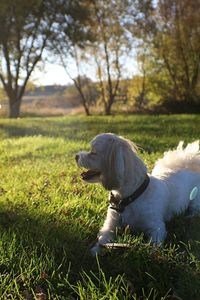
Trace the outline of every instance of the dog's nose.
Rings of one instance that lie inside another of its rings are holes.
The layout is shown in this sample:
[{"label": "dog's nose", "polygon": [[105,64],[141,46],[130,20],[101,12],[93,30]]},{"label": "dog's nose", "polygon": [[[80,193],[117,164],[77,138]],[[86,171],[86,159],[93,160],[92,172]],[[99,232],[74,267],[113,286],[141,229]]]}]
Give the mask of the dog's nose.
[{"label": "dog's nose", "polygon": [[79,158],[79,156],[80,155],[76,154],[75,157],[76,162],[78,162]]}]

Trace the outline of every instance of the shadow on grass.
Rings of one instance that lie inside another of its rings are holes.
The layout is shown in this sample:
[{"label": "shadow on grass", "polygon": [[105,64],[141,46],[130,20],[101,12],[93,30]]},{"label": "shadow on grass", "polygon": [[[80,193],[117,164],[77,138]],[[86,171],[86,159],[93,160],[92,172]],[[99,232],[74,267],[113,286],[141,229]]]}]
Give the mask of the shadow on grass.
[{"label": "shadow on grass", "polygon": [[[83,223],[78,226],[73,226],[81,220],[75,219],[63,221],[59,221],[56,217],[43,214],[35,216],[26,212],[22,212],[15,210],[1,210],[0,215],[0,222],[1,244],[3,251],[1,255],[0,271],[2,276],[10,275],[9,281],[16,277],[21,279],[17,283],[22,294],[25,289],[34,289],[37,285],[46,291],[50,291],[51,295],[59,295],[58,299],[65,299],[66,295],[70,294],[75,296],[67,283],[68,279],[72,284],[76,284],[77,280],[83,280],[80,273],[83,271],[89,274],[96,274],[93,280],[96,280],[99,275],[99,270],[95,259],[89,256],[88,246],[95,237],[96,233],[94,229],[88,229]],[[199,225],[199,217],[189,224],[182,219],[177,218],[171,223],[171,227],[177,224],[178,230],[171,229],[169,236],[168,245],[162,249],[158,249],[153,251],[151,247],[143,243],[141,239],[134,240],[132,249],[127,251],[111,251],[104,257],[99,257],[100,265],[108,281],[110,277],[115,278],[120,274],[125,276],[126,281],[137,295],[142,295],[144,289],[148,294],[153,287],[157,292],[159,296],[154,299],[159,299],[170,291],[171,295],[175,292],[184,299],[199,299],[200,293],[198,287],[200,283],[199,263],[195,259],[190,247],[186,246],[187,242],[192,240],[191,230],[194,234],[195,227],[195,239],[199,234],[196,221]],[[178,244],[177,240],[182,236],[185,244]],[[174,232],[177,236],[172,245],[169,242],[174,239]],[[98,288],[102,288],[102,283],[97,280]],[[189,230],[187,235],[184,233]],[[93,273],[89,273],[92,269]]]},{"label": "shadow on grass", "polygon": [[[51,291],[52,296],[57,295],[64,296],[71,292],[67,283],[68,280],[74,283],[80,279],[80,273],[82,270],[89,272],[92,268],[96,268],[96,261],[90,256],[88,246],[95,237],[81,236],[82,227],[79,231],[74,225],[75,220],[70,221],[59,221],[49,216],[40,214],[35,217],[27,212],[22,212],[15,210],[1,210],[0,215],[1,255],[0,266],[0,270],[1,276],[8,277],[8,284],[13,281],[13,286],[15,278],[21,278],[17,282],[18,288],[21,293],[32,288],[33,292],[38,285],[45,291]],[[7,287],[2,285],[2,290]],[[11,289],[10,293],[14,293]]]},{"label": "shadow on grass", "polygon": [[[103,116],[87,117],[81,117],[45,118],[36,118],[13,120],[3,120],[0,125],[0,132],[7,137],[12,137],[35,136],[40,135],[50,137],[61,137],[65,139],[81,141],[89,141],[97,134],[104,132],[111,132],[125,136],[133,140],[141,146],[147,151],[152,151],[152,147],[154,151],[161,150],[166,150],[166,142],[170,147],[174,145],[171,139],[173,137],[177,137],[178,140],[183,139],[188,140],[188,135],[193,139],[199,137],[196,127],[200,126],[200,119],[197,115],[180,116],[176,115],[174,116],[115,116],[107,117]],[[150,136],[153,138],[152,143],[149,138]],[[154,141],[157,136],[157,142]]]},{"label": "shadow on grass", "polygon": [[167,228],[168,234],[166,243],[169,244],[169,243],[176,244],[180,242],[184,244],[182,245],[188,245],[188,251],[191,251],[191,255],[194,255],[199,261],[200,259],[200,215],[196,215],[192,217],[185,216],[183,215],[182,215],[174,217],[167,225]]},{"label": "shadow on grass", "polygon": [[200,124],[200,118],[196,115],[180,116],[176,115],[170,116],[112,116],[108,117],[102,116],[83,117],[79,116],[54,118],[33,118],[14,120],[4,120],[0,122],[0,134],[4,137],[9,137],[40,136],[59,138],[82,142],[88,142],[96,135],[103,132],[112,132],[126,137],[130,139],[140,146],[146,152],[151,153],[159,151],[163,152],[170,148],[174,148],[180,139],[186,142],[190,142],[196,139],[199,139],[199,135],[196,129]]}]

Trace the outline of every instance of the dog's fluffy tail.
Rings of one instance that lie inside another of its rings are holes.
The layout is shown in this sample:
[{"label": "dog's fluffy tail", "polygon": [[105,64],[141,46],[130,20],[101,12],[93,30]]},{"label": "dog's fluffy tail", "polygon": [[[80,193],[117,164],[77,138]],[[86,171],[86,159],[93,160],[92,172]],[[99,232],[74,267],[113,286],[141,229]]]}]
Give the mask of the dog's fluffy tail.
[{"label": "dog's fluffy tail", "polygon": [[154,168],[152,172],[152,175],[156,176],[160,176],[182,169],[188,169],[192,171],[199,172],[200,172],[200,157],[199,140],[196,141],[192,143],[189,143],[184,149],[183,146],[184,142],[180,141],[178,146],[177,149],[170,151],[165,152],[163,158],[159,159],[156,163]]}]

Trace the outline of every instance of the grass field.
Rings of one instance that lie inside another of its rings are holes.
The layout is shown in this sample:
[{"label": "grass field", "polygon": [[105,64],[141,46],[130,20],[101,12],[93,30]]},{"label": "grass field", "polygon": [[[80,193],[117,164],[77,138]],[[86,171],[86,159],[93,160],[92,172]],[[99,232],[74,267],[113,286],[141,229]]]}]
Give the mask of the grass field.
[{"label": "grass field", "polygon": [[152,251],[151,245],[144,243],[142,236],[134,237],[127,235],[120,235],[117,239],[131,242],[132,248],[126,251],[112,251],[97,260],[89,255],[88,249],[105,217],[107,205],[107,193],[98,185],[88,185],[81,181],[80,172],[75,163],[74,158],[75,153],[82,149],[89,149],[89,142],[93,136],[101,132],[111,132],[122,135],[136,142],[141,148],[140,155],[147,165],[150,172],[155,161],[166,149],[175,147],[180,140],[190,142],[200,138],[200,116],[196,115],[173,116],[136,116],[88,117],[28,118],[13,120],[4,119],[0,120],[0,279],[0,299],[82,299],[87,300],[114,299],[180,299],[200,299],[200,220],[196,218],[187,222],[183,216],[175,218],[169,225],[169,233],[166,244],[163,248]]}]

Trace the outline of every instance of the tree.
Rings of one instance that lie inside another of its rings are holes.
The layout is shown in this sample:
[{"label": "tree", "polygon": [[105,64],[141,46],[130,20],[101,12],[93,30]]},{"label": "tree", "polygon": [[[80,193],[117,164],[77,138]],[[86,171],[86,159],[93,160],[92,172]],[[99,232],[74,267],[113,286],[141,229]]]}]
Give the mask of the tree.
[{"label": "tree", "polygon": [[[172,85],[173,85],[173,93],[176,99],[188,102],[195,102],[200,95],[197,95],[197,90],[196,90],[199,79],[200,61],[200,1],[196,0],[186,1],[188,0],[180,1],[173,1],[165,0],[159,2],[158,13],[163,22],[163,32],[160,37],[159,54],[161,54],[165,66]],[[161,35],[159,31],[157,35]]]},{"label": "tree", "polygon": [[84,109],[87,116],[91,115],[90,108],[90,106],[95,99],[93,98],[94,94],[90,91],[93,89],[93,85],[92,81],[88,78],[87,77],[81,69],[82,61],[81,57],[79,56],[80,52],[77,46],[75,45],[71,45],[69,52],[72,59],[74,60],[75,64],[76,72],[76,76],[72,76],[69,69],[68,62],[67,57],[68,59],[68,53],[66,54],[64,49],[64,51],[59,47],[55,48],[60,59],[61,63],[70,79],[72,80],[77,91],[78,91],[80,102]]},{"label": "tree", "polygon": [[[96,70],[96,75],[101,102],[104,108],[104,113],[107,115],[111,114],[111,110],[112,106],[115,102],[120,89],[120,81],[122,77],[122,74],[124,59],[130,49],[128,41],[127,32],[124,26],[128,1],[124,1],[116,0],[112,1],[106,0],[89,0],[87,6],[90,17],[85,19],[84,34],[84,40],[79,39],[79,42],[67,49],[66,44],[69,45],[65,36],[59,38],[59,43],[56,42],[54,48],[64,67],[68,75],[73,81],[81,97],[81,103],[83,106],[87,115],[90,115],[89,104],[91,101],[83,91],[81,79],[87,75],[83,72],[81,66],[87,64]],[[67,60],[69,56],[73,59],[76,69],[77,76],[72,76],[70,72]]]},{"label": "tree", "polygon": [[140,73],[140,76],[134,77],[140,80],[136,80],[138,85],[138,93],[136,97],[135,98],[135,103],[136,109],[140,111],[140,110],[144,108],[144,107],[147,103],[147,95],[148,91],[147,80],[147,68],[146,64],[147,56],[147,46],[146,48],[144,42],[143,45],[142,49],[137,51],[137,57],[138,65]]},{"label": "tree", "polygon": [[191,1],[185,0],[159,0],[156,5],[154,1],[146,0],[139,1],[137,6],[138,12],[137,29],[135,25],[134,35],[136,33],[138,37],[145,45],[148,41],[148,65],[151,72],[150,76],[156,87],[157,91],[153,91],[159,94],[162,101],[168,101],[189,104],[200,102],[200,97],[199,86],[200,78],[199,74],[200,68],[200,1],[192,0]]},{"label": "tree", "polygon": [[[67,75],[73,82],[79,94],[80,103],[83,107],[85,111],[86,115],[90,115],[90,106],[91,102],[90,96],[92,96],[88,92],[90,89],[91,82],[84,72],[82,72],[81,68],[83,57],[84,56],[80,57],[80,49],[84,49],[87,42],[93,40],[91,32],[92,22],[90,17],[91,1],[93,0],[76,0],[71,2],[71,15],[73,15],[73,25],[71,22],[71,18],[66,20],[66,16],[62,14],[62,10],[59,16],[59,20],[57,24],[57,34],[51,38],[51,43],[49,48],[52,52],[58,59],[60,63],[65,70]],[[75,67],[75,72],[71,73],[70,66],[73,60]],[[70,64],[68,61],[70,58]]]},{"label": "tree", "polygon": [[50,42],[63,34],[59,29],[61,23],[65,25],[65,35],[67,35],[69,40],[73,39],[76,40],[81,36],[76,36],[77,28],[82,28],[82,12],[85,8],[79,4],[85,1],[49,0],[31,0],[27,1],[23,0],[8,1],[0,0],[0,55],[1,59],[0,66],[0,80],[6,92],[9,102],[9,117],[14,118],[19,117],[21,101],[28,82],[34,69],[43,58],[44,50],[50,47]]},{"label": "tree", "polygon": [[[87,76],[86,73],[81,71],[81,66],[90,65],[92,69],[95,69],[99,92],[101,105],[103,105],[104,113],[107,115],[111,114],[112,107],[118,97],[120,90],[121,79],[128,76],[123,76],[125,60],[129,53],[131,40],[125,25],[129,20],[127,17],[127,13],[131,4],[130,0],[121,1],[119,0],[87,0],[87,7],[89,14],[89,18],[85,18],[84,31],[81,35],[84,39],[78,38],[78,43],[69,47],[67,36],[65,36],[65,30],[58,30],[64,34],[58,37],[53,46],[55,51],[60,59],[68,75],[73,81],[81,97],[81,103],[83,106],[87,115],[90,113],[88,104],[91,102],[83,92],[82,85],[80,78]],[[68,64],[69,53],[76,66],[76,76],[70,72],[69,63]]]},{"label": "tree", "polygon": [[93,1],[93,17],[95,26],[93,26],[93,31],[96,39],[90,47],[90,52],[94,58],[94,61],[96,65],[96,71],[99,84],[99,89],[101,94],[101,98],[104,108],[105,115],[110,115],[112,106],[115,102],[118,93],[120,89],[120,81],[122,77],[123,65],[123,60],[130,48],[129,41],[125,27],[126,17],[126,13],[128,6],[128,1],[121,1],[117,0],[113,1],[105,0],[101,0],[97,1]]}]

